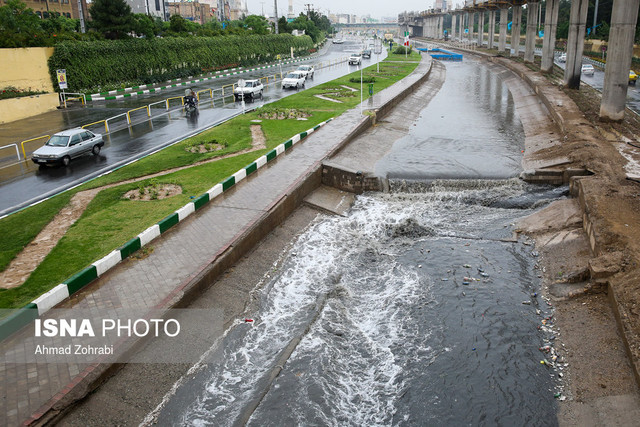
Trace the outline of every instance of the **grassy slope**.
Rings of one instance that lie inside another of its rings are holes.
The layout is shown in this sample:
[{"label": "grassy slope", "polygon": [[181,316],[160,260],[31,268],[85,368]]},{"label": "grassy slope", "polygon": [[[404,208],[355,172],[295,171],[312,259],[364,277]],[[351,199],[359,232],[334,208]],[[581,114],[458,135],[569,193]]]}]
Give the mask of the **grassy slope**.
[{"label": "grassy slope", "polygon": [[[149,179],[137,183],[125,184],[101,191],[78,220],[22,286],[11,290],[0,290],[0,308],[13,308],[22,306],[96,260],[101,258],[139,233],[187,203],[191,196],[199,196],[214,185],[264,154],[267,150],[260,150],[174,172],[153,180],[159,183],[174,183],[182,186],[183,194],[166,199],[145,202],[128,200],[121,197],[128,191],[150,183]],[[359,90],[359,83],[349,82],[350,77],[359,77],[361,73],[357,72],[284,98],[259,110],[239,117],[98,179],[94,180],[71,192],[64,193],[46,202],[4,219],[0,221],[0,232],[21,229],[28,223],[32,224],[27,232],[3,241],[0,261],[6,259],[5,266],[68,201],[72,194],[78,191],[195,163],[216,156],[240,151],[251,146],[250,126],[262,111],[276,108],[296,108],[312,113],[307,121],[292,120],[263,120],[261,124],[267,140],[267,148],[271,149],[296,134],[306,130],[357,105],[360,101],[359,93],[342,99],[343,105],[319,99],[312,95],[326,93],[343,84]],[[379,75],[375,66],[369,67],[363,75],[376,75],[375,91],[380,91],[401,79],[415,68],[416,64],[381,63]],[[185,151],[190,145],[215,141],[229,144],[224,150],[202,154]],[[412,61],[420,58],[415,54]],[[365,100],[369,95],[365,89]]]}]

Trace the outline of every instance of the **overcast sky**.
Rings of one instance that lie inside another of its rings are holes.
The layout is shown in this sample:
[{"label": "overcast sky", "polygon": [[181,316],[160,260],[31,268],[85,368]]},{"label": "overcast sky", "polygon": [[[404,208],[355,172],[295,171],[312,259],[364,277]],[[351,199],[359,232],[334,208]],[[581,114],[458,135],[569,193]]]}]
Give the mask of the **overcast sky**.
[{"label": "overcast sky", "polygon": [[[400,13],[406,11],[419,11],[434,7],[435,0],[396,0],[390,1],[374,0],[293,0],[294,13],[297,15],[306,10],[305,4],[312,4],[312,8],[317,10],[326,15],[328,10],[332,13],[345,13],[358,15],[360,16],[369,14],[374,18],[379,18],[383,16],[396,16]],[[247,4],[250,14],[261,14],[264,6],[264,13],[273,16],[274,0],[247,0]],[[286,14],[288,10],[289,0],[277,0],[279,12],[277,15]]]}]

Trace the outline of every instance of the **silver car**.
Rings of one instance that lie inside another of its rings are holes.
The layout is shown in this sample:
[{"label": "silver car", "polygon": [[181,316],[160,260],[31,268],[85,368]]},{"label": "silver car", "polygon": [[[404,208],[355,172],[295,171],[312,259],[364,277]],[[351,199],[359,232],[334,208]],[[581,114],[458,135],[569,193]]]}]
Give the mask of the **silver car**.
[{"label": "silver car", "polygon": [[102,137],[103,136],[81,128],[77,128],[60,132],[55,134],[40,148],[35,151],[32,156],[32,161],[39,165],[45,165],[60,164],[67,166],[72,159],[90,152],[97,156],[100,152],[101,148],[104,144]]}]

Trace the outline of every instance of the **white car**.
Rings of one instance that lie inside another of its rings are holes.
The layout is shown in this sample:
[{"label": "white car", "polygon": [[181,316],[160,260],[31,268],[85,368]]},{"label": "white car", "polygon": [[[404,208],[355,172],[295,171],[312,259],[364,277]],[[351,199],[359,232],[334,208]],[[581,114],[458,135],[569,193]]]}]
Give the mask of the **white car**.
[{"label": "white car", "polygon": [[104,143],[102,136],[81,128],[77,128],[60,132],[55,134],[41,147],[34,152],[32,156],[32,161],[39,165],[44,165],[61,164],[67,167],[72,159],[87,153],[91,153],[98,155]]},{"label": "white car", "polygon": [[593,76],[595,71],[593,65],[589,64],[583,64],[581,68],[581,74],[583,74],[589,76]]},{"label": "white car", "polygon": [[310,65],[300,65],[296,71],[303,73],[307,79],[313,79],[314,75],[314,67]]},{"label": "white car", "polygon": [[244,86],[236,86],[234,90],[234,96],[236,101],[245,100],[252,100],[259,97],[262,98],[263,94],[263,89],[264,87],[260,80],[244,80]]},{"label": "white car", "polygon": [[349,65],[360,65],[362,60],[362,56],[361,53],[355,53],[351,54],[348,60]]},{"label": "white car", "polygon": [[558,62],[565,63],[567,58],[566,57],[566,53],[562,53],[558,58]]},{"label": "white car", "polygon": [[282,81],[282,89],[291,88],[300,88],[305,86],[306,76],[299,71],[293,71],[288,73]]}]

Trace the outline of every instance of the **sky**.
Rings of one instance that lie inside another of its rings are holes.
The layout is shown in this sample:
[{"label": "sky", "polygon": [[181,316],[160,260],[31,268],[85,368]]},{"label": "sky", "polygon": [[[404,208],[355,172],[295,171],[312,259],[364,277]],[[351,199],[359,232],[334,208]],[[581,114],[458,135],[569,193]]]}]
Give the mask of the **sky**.
[{"label": "sky", "polygon": [[[372,18],[379,18],[385,16],[396,16],[400,13],[406,11],[421,11],[433,7],[435,0],[397,0],[393,1],[373,0],[293,0],[294,13],[297,15],[306,10],[305,4],[312,4],[312,9],[319,10],[323,14],[327,15],[329,10],[332,13],[343,13],[354,14],[360,16],[370,14]],[[266,14],[273,16],[274,0],[247,0],[248,9],[250,14],[261,14],[263,6]],[[278,6],[278,15],[286,14],[288,10],[289,0],[277,0]]]}]

